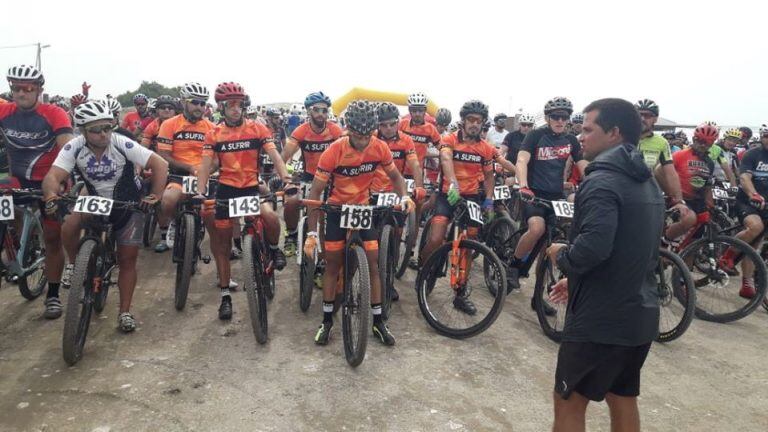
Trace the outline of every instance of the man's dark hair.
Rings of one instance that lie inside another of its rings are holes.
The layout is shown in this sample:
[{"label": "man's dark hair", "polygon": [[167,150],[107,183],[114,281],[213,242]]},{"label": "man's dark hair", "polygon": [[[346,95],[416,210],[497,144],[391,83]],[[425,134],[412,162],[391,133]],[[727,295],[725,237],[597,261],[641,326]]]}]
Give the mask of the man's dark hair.
[{"label": "man's dark hair", "polygon": [[625,100],[618,98],[607,98],[594,101],[584,108],[583,112],[586,114],[592,111],[600,111],[594,122],[600,126],[606,133],[615,127],[619,129],[621,135],[626,142],[631,144],[637,146],[642,132],[642,125],[639,113],[633,104]]}]

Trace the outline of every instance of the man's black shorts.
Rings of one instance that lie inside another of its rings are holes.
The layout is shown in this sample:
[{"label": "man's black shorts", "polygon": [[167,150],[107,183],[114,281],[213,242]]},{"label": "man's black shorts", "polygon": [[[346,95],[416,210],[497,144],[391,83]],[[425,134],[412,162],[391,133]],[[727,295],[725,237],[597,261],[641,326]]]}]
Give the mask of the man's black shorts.
[{"label": "man's black shorts", "polygon": [[559,350],[555,381],[555,391],[564,399],[568,399],[573,391],[593,401],[602,401],[609,392],[619,396],[634,397],[639,396],[640,384],[640,372],[650,348],[650,343],[641,346],[631,347],[584,342],[563,342]]},{"label": "man's black shorts", "polygon": [[759,210],[749,203],[738,198],[735,200],[736,206],[736,213],[738,217],[740,222],[743,223],[746,217],[754,214],[760,216],[764,220],[768,219],[768,210]]},{"label": "man's black shorts", "polygon": [[[531,203],[523,202],[523,207],[522,211],[523,221],[526,222],[532,217],[540,217],[547,220],[554,218],[554,210],[548,207]],[[560,200],[565,200],[564,194],[550,194],[534,191],[536,197],[553,201]]]}]

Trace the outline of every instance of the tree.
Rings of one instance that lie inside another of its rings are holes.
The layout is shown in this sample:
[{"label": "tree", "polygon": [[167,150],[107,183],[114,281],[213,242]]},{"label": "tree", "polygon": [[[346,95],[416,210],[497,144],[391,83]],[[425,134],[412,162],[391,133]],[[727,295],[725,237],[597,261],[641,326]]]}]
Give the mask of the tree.
[{"label": "tree", "polygon": [[170,88],[154,81],[151,82],[143,81],[137,90],[133,91],[128,91],[117,96],[116,99],[125,107],[133,106],[133,101],[132,99],[135,94],[142,93],[151,98],[156,98],[161,95],[170,95],[176,97],[179,95],[180,86],[172,87]]}]

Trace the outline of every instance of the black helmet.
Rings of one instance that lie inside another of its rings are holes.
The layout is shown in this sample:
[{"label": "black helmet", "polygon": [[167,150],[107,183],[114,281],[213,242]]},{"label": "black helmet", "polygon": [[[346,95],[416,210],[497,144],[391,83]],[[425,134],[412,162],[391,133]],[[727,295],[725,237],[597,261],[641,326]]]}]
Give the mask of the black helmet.
[{"label": "black helmet", "polygon": [[437,124],[441,126],[446,127],[451,123],[452,117],[450,110],[443,108],[439,108],[436,113],[435,118]]},{"label": "black helmet", "polygon": [[471,100],[463,104],[461,108],[460,113],[460,117],[463,121],[467,115],[472,114],[477,114],[481,115],[484,121],[488,118],[488,107],[482,102],[478,100]]},{"label": "black helmet", "polygon": [[176,98],[173,97],[169,95],[162,95],[158,96],[155,102],[155,107],[159,107],[163,105],[168,105],[172,106],[174,110],[178,110],[178,104]]},{"label": "black helmet", "polygon": [[653,100],[647,99],[642,99],[635,104],[636,109],[639,111],[651,111],[654,115],[658,117],[659,113],[659,107]]},{"label": "black helmet", "polygon": [[400,114],[398,108],[393,104],[389,102],[382,102],[378,107],[376,111],[379,123],[398,119]]},{"label": "black helmet", "polygon": [[558,110],[563,110],[567,111],[569,115],[573,113],[573,106],[570,100],[564,97],[556,97],[546,102],[544,109],[544,113],[547,115],[553,111]]},{"label": "black helmet", "polygon": [[504,113],[497,113],[493,118],[493,122],[495,123],[499,121],[500,120],[505,120],[509,117]]},{"label": "black helmet", "polygon": [[349,104],[346,110],[345,118],[348,129],[363,135],[367,135],[374,131],[378,125],[378,121],[375,108],[372,104],[365,100],[356,100]]}]

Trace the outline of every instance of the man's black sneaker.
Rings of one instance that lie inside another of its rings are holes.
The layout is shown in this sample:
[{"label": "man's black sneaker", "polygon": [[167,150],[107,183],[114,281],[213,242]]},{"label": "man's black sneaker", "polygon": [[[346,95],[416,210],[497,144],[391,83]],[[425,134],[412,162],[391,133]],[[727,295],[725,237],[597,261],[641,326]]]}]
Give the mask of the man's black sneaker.
[{"label": "man's black sneaker", "polygon": [[275,267],[275,269],[279,271],[286,267],[286,257],[282,250],[278,248],[272,250]]},{"label": "man's black sneaker", "polygon": [[374,336],[376,336],[379,341],[385,345],[390,346],[395,345],[395,339],[384,322],[379,323],[374,323],[372,328]]},{"label": "man's black sneaker", "polygon": [[469,300],[466,296],[460,293],[455,296],[453,303],[454,307],[459,310],[469,315],[474,315],[478,312],[472,301]]},{"label": "man's black sneaker", "polygon": [[222,299],[222,301],[218,311],[220,320],[231,320],[233,312],[232,304],[231,300]]}]

